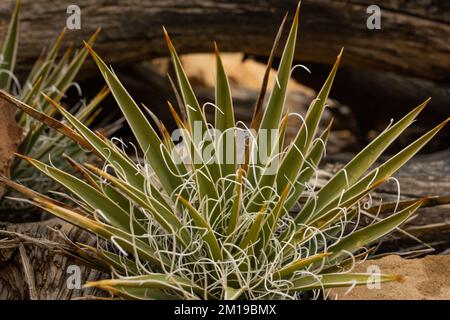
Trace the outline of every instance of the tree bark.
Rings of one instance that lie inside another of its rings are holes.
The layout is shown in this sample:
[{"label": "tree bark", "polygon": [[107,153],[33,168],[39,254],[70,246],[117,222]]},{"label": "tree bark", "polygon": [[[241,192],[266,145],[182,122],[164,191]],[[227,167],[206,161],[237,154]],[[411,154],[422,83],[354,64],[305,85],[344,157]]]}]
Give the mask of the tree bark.
[{"label": "tree bark", "polygon": [[[130,0],[80,0],[76,3],[81,9],[81,30],[69,30],[67,37],[77,45],[101,26],[103,30],[96,47],[106,61],[115,65],[168,55],[161,27],[166,26],[178,50],[183,53],[194,52],[212,52],[213,42],[217,40],[222,51],[240,51],[257,55],[267,55],[282,17],[286,11],[294,12],[298,0],[275,1],[271,0],[248,0],[244,1],[230,0],[166,0],[162,1]],[[426,0],[417,2],[381,0],[376,3],[381,7],[381,30],[370,30],[365,26],[368,15],[365,9],[374,2],[370,0],[306,0],[302,2],[299,49],[296,53],[295,60],[329,63],[333,62],[342,45],[346,47],[344,64],[358,68],[384,70],[436,81],[448,80],[450,68],[450,43],[447,39],[450,32],[450,4],[439,0]],[[40,52],[39,48],[50,43],[66,24],[67,8],[73,2],[68,0],[23,0],[21,42],[19,60],[19,67],[29,66]],[[0,2],[0,33],[5,31],[14,0]],[[63,45],[68,46],[69,40]]]},{"label": "tree bark", "polygon": [[0,225],[0,300],[27,299],[54,300],[63,300],[94,296],[105,297],[105,292],[91,288],[86,289],[67,285],[77,283],[71,281],[70,276],[76,272],[68,268],[72,265],[79,268],[80,282],[82,286],[88,280],[97,280],[106,276],[100,272],[83,265],[77,260],[61,255],[61,247],[64,242],[61,235],[65,235],[68,239],[94,246],[96,245],[97,238],[91,234],[58,219],[54,218],[44,222]]}]

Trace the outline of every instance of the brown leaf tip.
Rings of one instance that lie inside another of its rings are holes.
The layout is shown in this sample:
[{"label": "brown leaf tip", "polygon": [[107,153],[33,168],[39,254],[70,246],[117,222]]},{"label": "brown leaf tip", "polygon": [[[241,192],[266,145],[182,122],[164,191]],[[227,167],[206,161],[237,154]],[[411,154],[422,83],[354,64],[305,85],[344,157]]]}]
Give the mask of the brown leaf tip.
[{"label": "brown leaf tip", "polygon": [[216,57],[219,58],[220,56],[220,52],[216,41],[214,41],[214,46]]},{"label": "brown leaf tip", "polygon": [[168,45],[170,50],[173,50],[174,48],[173,44],[171,40],[167,30],[166,30],[165,26],[161,27],[163,28],[163,32],[166,40],[167,45]]}]

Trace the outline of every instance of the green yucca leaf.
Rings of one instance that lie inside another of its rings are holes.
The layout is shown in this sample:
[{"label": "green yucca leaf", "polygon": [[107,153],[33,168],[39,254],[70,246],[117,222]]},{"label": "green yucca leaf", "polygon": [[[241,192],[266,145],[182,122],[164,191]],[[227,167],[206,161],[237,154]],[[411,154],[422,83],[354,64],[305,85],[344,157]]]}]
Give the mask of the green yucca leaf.
[{"label": "green yucca leaf", "polygon": [[316,210],[313,216],[318,216],[322,212],[328,210],[337,205],[339,200],[344,202],[364,190],[370,187],[370,183],[376,180],[385,179],[389,177],[405,164],[410,159],[444,127],[450,120],[449,118],[428,132],[405,148],[387,161],[381,165],[374,169],[363,178],[346,191],[343,195],[341,199],[337,199],[335,200],[322,210]]},{"label": "green yucca leaf", "polygon": [[[23,159],[45,174],[57,181],[75,194],[94,210],[99,210],[106,221],[116,227],[129,232],[130,230],[130,219],[129,212],[124,210],[116,203],[83,181],[74,177],[72,175],[47,165],[41,162],[24,156]],[[139,234],[146,232],[140,224],[133,222],[135,231]]]},{"label": "green yucca leaf", "polygon": [[84,125],[78,119],[56,103],[56,102],[47,97],[48,100],[63,116],[78,132],[89,145],[89,149],[93,149],[103,159],[108,161],[116,170],[118,174],[123,174],[129,183],[140,190],[144,190],[144,178],[143,176],[133,162],[127,157],[108,144],[101,138]]},{"label": "green yucca leaf", "polygon": [[210,167],[205,161],[205,159],[202,155],[202,149],[192,140],[194,139],[187,128],[188,123],[184,124],[173,107],[170,102],[168,104],[175,121],[180,129],[183,129],[181,133],[183,138],[183,144],[189,153],[192,164],[193,172],[195,176],[199,195],[199,200],[206,200],[208,214],[204,214],[209,217],[210,224],[213,225],[219,217],[220,207],[219,203],[215,204],[209,201],[219,199],[219,192],[216,186],[215,181],[210,173]]},{"label": "green yucca leaf", "polygon": [[[25,104],[32,104],[36,94],[40,91],[42,83],[42,77],[38,77],[35,82],[31,87],[29,91],[24,95],[22,95],[21,101]],[[26,120],[25,116],[21,117],[20,117],[18,122],[22,125],[24,125]]]},{"label": "green yucca leaf", "polygon": [[[181,62],[175,49],[165,28],[163,28],[176,74],[177,79],[188,118],[189,126],[191,130],[192,136],[189,143],[186,143],[186,148],[190,149],[191,161],[198,171],[197,178],[199,182],[200,195],[202,199],[207,196],[211,199],[216,199],[219,197],[212,195],[218,191],[212,192],[211,187],[218,189],[214,186],[210,186],[210,182],[219,180],[221,176],[219,164],[217,160],[217,152],[212,141],[205,141],[204,139],[211,140],[211,134],[209,133],[204,113],[200,106],[182,66]],[[210,158],[205,158],[203,151],[208,146],[213,146],[213,152]],[[199,145],[201,141],[204,141],[203,146]],[[201,158],[201,163],[197,160]],[[206,177],[206,180],[201,177]]]},{"label": "green yucca leaf", "polygon": [[77,119],[82,122],[83,122],[87,121],[88,117],[94,112],[103,100],[107,97],[110,92],[109,88],[105,87],[103,87],[89,103],[85,108],[81,108],[77,114],[76,115]]},{"label": "green yucca leaf", "polygon": [[90,47],[87,43],[86,46],[90,52],[116,100],[133,132],[134,133],[145,156],[148,160],[152,168],[157,175],[168,194],[171,195],[177,187],[181,185],[181,179],[177,176],[178,171],[166,149],[160,147],[162,143],[159,137],[145,117],[141,110],[134,101],[123,86],[117,77],[106,65]]},{"label": "green yucca leaf", "polygon": [[6,37],[1,50],[0,57],[0,88],[5,90],[9,89],[11,82],[12,77],[11,76],[14,70],[16,58],[18,44],[18,40],[20,13],[20,7],[21,5],[20,0],[17,0],[15,8],[8,30]]},{"label": "green yucca leaf", "polygon": [[196,122],[201,125],[201,134],[203,135],[207,129],[206,120],[196,97],[194,93],[191,85],[186,75],[180,60],[176,51],[165,28],[163,28],[164,33],[169,50],[176,73],[176,75],[181,93],[182,98],[186,109],[186,111],[191,128],[194,128]]},{"label": "green yucca leaf", "polygon": [[88,252],[88,254],[95,255],[95,257],[107,266],[112,266],[114,269],[130,276],[135,276],[139,274],[139,271],[134,262],[128,258],[122,255],[117,254],[106,250],[97,248],[84,244],[78,244],[83,250]]},{"label": "green yucca leaf", "polygon": [[45,59],[45,54],[46,52],[44,48],[34,63],[29,73],[25,82],[25,85],[22,92],[22,97],[23,97],[27,94],[27,90],[29,90],[32,85],[32,83],[36,81],[36,80],[41,77],[36,76],[37,72],[39,71],[42,64],[44,63]]},{"label": "green yucca leaf", "polygon": [[289,116],[289,111],[288,109],[286,113],[283,117],[280,123],[279,133],[279,137],[278,144],[280,147],[281,149],[284,145],[286,136],[286,132],[288,124]]},{"label": "green yucca leaf", "polygon": [[[327,227],[341,219],[344,218],[348,221],[352,221],[357,210],[351,207],[357,204],[367,195],[374,190],[379,186],[384,183],[387,179],[383,179],[385,180],[376,181],[356,195],[352,198],[346,201],[339,204],[338,206],[334,207],[325,213],[320,215],[308,222],[307,227],[302,225],[296,230],[295,235],[295,241],[302,243],[306,242],[314,234],[316,228],[318,230],[323,230]],[[311,230],[311,227],[315,229]],[[307,233],[308,230],[310,234]]]},{"label": "green yucca leaf", "polygon": [[[366,210],[369,214],[380,214],[392,212],[396,210],[401,210],[415,203],[417,200],[406,200],[402,201],[397,201],[384,203],[373,206]],[[422,208],[427,207],[433,206],[440,205],[450,204],[450,196],[431,196],[424,199],[424,201],[421,206]]]},{"label": "green yucca leaf", "polygon": [[266,212],[267,206],[265,205],[264,204],[256,215],[253,222],[252,222],[248,231],[244,238],[240,241],[239,246],[242,249],[246,249],[244,248],[250,247],[250,251],[253,252],[253,246],[256,242],[261,231],[263,226],[264,217],[265,217],[267,213]]},{"label": "green yucca leaf", "polygon": [[[55,75],[56,79],[55,83],[53,85],[56,87],[57,91],[48,95],[56,101],[59,101],[70,86],[84,63],[88,55],[88,50],[85,46],[72,60],[67,66],[67,67],[61,70],[59,76]],[[100,32],[100,27],[94,33],[87,42],[87,45],[91,47],[93,46]]]},{"label": "green yucca leaf", "polygon": [[62,156],[76,172],[80,173],[89,185],[98,190],[101,190],[101,187],[97,180],[94,176],[88,169],[66,154],[64,153]]},{"label": "green yucca leaf", "polygon": [[333,273],[338,273],[347,270],[353,266],[355,262],[355,261],[359,261],[363,260],[369,256],[375,249],[375,247],[372,247],[360,253],[356,254],[355,254],[349,258],[341,261],[337,264],[331,266],[327,266],[323,269],[322,269],[320,273],[322,274]]},{"label": "green yucca leaf", "polygon": [[[143,208],[149,210],[155,219],[168,232],[175,232],[176,234],[184,245],[188,244],[191,240],[189,235],[176,215],[168,209],[164,199],[158,196],[160,192],[153,186],[151,186],[151,192],[152,196],[148,196],[144,193],[130,185],[104,171],[97,168],[89,164],[85,164],[87,168],[96,174],[110,182],[129,198]],[[179,231],[181,235],[177,235]]]},{"label": "green yucca leaf", "polygon": [[[54,135],[51,139],[41,144],[37,151],[33,153],[31,142],[28,148],[23,148],[22,154],[28,154],[34,158],[38,160],[42,160],[51,153],[53,157],[62,155],[62,153],[70,153],[63,142],[61,147],[57,146],[66,139],[67,135],[62,134],[58,129],[59,133]],[[80,109],[76,116],[78,120],[87,124],[93,120],[89,118],[93,112],[99,112],[95,110],[107,95],[110,90],[103,88],[89,103],[86,107]],[[83,146],[91,150],[91,146],[80,136],[74,131],[77,140],[71,139],[77,141]],[[75,153],[80,152],[80,148],[73,148]],[[44,114],[43,117],[54,119],[49,117]],[[51,120],[54,122],[57,120]]]},{"label": "green yucca leaf", "polygon": [[120,287],[141,288],[158,289],[173,290],[191,295],[195,293],[201,294],[204,290],[188,280],[175,275],[153,273],[144,276],[130,277],[125,279],[102,280],[98,281],[88,282],[84,287],[93,287],[93,286],[101,288],[103,287],[112,288]]},{"label": "green yucca leaf", "polygon": [[[105,225],[104,228],[108,233],[106,239],[113,241],[115,245],[120,247],[124,252],[122,253],[130,253],[135,254],[141,259],[147,261],[152,264],[153,267],[160,268],[167,268],[171,265],[168,256],[160,252],[155,252],[155,249],[133,235],[122,231],[107,225]],[[44,209],[48,211],[48,209]]]},{"label": "green yucca leaf", "polygon": [[[175,121],[180,129],[185,129],[181,132],[183,140],[183,145],[188,149],[197,184],[199,193],[200,199],[219,199],[219,193],[211,174],[210,175],[209,167],[205,162],[205,160],[200,149],[193,140],[193,138],[186,126],[182,121],[169,101],[168,105]],[[211,218],[211,225],[218,217],[218,207],[209,202],[207,202]]]},{"label": "green yucca leaf", "polygon": [[[132,205],[128,198],[125,197],[121,192],[110,185],[106,184],[105,186],[104,184],[100,186],[101,193],[103,193],[106,197],[119,206],[123,210],[127,212],[131,210],[133,210]],[[139,215],[140,211],[136,212],[133,213],[137,217],[135,218],[140,218],[145,215],[141,214],[140,213]]]},{"label": "green yucca leaf", "polygon": [[260,241],[257,245],[257,249],[261,249],[265,250],[270,241],[273,237],[274,232],[277,230],[277,226],[281,218],[284,214],[284,206],[289,193],[289,189],[285,187],[285,190],[281,194],[273,209],[269,213],[266,219],[263,224],[262,233],[260,237]]},{"label": "green yucca leaf", "polygon": [[325,148],[332,125],[332,120],[316,142],[311,148],[311,150],[304,160],[298,176],[295,181],[292,187],[292,191],[287,200],[284,207],[288,210],[291,210],[300,197],[305,188],[305,184],[309,181],[316,171],[316,169],[322,158],[325,152]]},{"label": "green yucca leaf", "polygon": [[155,124],[156,124],[160,134],[162,142],[167,149],[168,151],[172,151],[175,147],[175,145],[171,138],[171,137],[168,131],[162,121],[144,104],[141,105],[152,119]]},{"label": "green yucca leaf", "polygon": [[49,85],[55,84],[61,76],[63,72],[67,69],[69,64],[70,64],[69,59],[73,52],[73,47],[71,44],[66,50],[61,58],[54,67],[47,78],[45,83]]},{"label": "green yucca leaf", "polygon": [[65,33],[68,29],[64,28],[57,38],[52,47],[45,58],[44,57],[37,67],[37,70],[30,75],[26,82],[23,90],[21,94],[21,98],[24,99],[28,95],[29,91],[36,83],[39,79],[43,79],[40,83],[39,92],[46,83],[47,77],[48,77],[53,66],[56,58],[59,51],[60,46],[63,40]]},{"label": "green yucca leaf", "polygon": [[347,187],[351,187],[367,170],[396,138],[408,127],[427,104],[428,100],[413,110],[391,127],[383,132],[368,145],[331,179],[327,183],[318,193],[316,198],[307,203],[296,217],[296,221],[299,223],[305,222],[312,217],[314,211],[318,212],[331,202],[340,196],[342,190]]},{"label": "green yucca leaf", "polygon": [[83,138],[70,128],[64,124],[57,120],[44,114],[41,112],[25,104],[8,93],[0,89],[0,97],[5,100],[9,102],[16,107],[34,118],[51,127],[57,130],[64,135],[75,141],[85,147],[90,148]]},{"label": "green yucca leaf", "polygon": [[[223,132],[229,129],[235,129],[235,122],[233,106],[232,97],[229,84],[228,78],[225,72],[220,53],[216,43],[215,45],[216,61],[216,88],[215,86],[216,104],[217,108],[215,114],[215,128]],[[231,174],[235,174],[235,170],[232,170]]]},{"label": "green yucca leaf", "polygon": [[[262,170],[263,174],[258,176],[257,170],[251,170],[252,166],[250,167],[249,178],[250,182],[255,176],[259,177],[255,184],[255,191],[253,195],[246,205],[246,210],[250,212],[254,212],[262,205],[267,201],[268,201],[273,194],[273,190],[272,187],[274,183],[276,175],[267,171],[273,170],[273,166],[277,166],[279,160],[279,156],[278,147],[280,142],[282,142],[281,134],[283,133],[283,130],[279,130],[278,135],[274,140],[276,144],[271,146],[272,150],[267,163]],[[272,143],[266,143],[267,146]]]},{"label": "green yucca leaf", "polygon": [[[220,133],[219,142],[217,148],[219,154],[218,158],[221,165],[222,178],[236,174],[236,156],[235,133],[235,122],[232,98],[229,83],[223,65],[217,45],[215,43],[216,61],[216,85],[215,92],[216,106],[217,108],[215,112],[215,127]],[[223,189],[228,197],[232,194],[233,190],[230,186],[232,182],[228,180],[225,180]],[[231,159],[228,159],[230,154],[232,155]]]},{"label": "green yucca leaf", "polygon": [[64,205],[60,205],[55,201],[39,194],[25,187],[12,182],[7,179],[2,179],[2,182],[7,183],[8,186],[20,192],[32,200],[36,206],[66,221],[100,236],[105,239],[110,240],[114,240],[114,243],[122,249],[125,254],[128,252],[137,254],[140,258],[149,262],[158,268],[167,267],[169,262],[166,256],[158,252],[158,256],[153,255],[154,251],[151,247],[135,237],[118,229],[89,218]]},{"label": "green yucca leaf", "polygon": [[287,278],[291,276],[297,271],[304,269],[313,264],[322,260],[327,257],[331,255],[332,254],[327,252],[325,253],[321,253],[317,254],[304,258],[299,259],[288,264],[277,271],[272,275],[276,279]]},{"label": "green yucca leaf", "polygon": [[175,300],[180,299],[180,296],[176,296],[169,294],[165,293],[163,290],[146,288],[133,287],[115,286],[117,287],[107,286],[105,283],[101,288],[106,291],[117,297],[125,299],[142,300]]},{"label": "green yucca leaf", "polygon": [[360,191],[360,193],[356,194],[351,198],[344,201],[342,200],[334,207],[329,209],[331,211],[325,211],[325,213],[321,215],[318,214],[315,218],[308,222],[308,226],[312,226],[317,228],[322,229],[327,226],[334,222],[345,214],[349,220],[349,210],[362,199],[371,192],[387,181],[387,178],[385,178],[380,180],[374,181],[364,189]]},{"label": "green yucca leaf", "polygon": [[236,289],[228,286],[225,289],[225,300],[236,300],[240,298],[244,292],[245,290],[245,288]]},{"label": "green yucca leaf", "polygon": [[277,174],[277,182],[276,184],[278,192],[281,192],[287,185],[291,185],[295,180],[298,175],[303,164],[306,156],[310,150],[310,146],[316,134],[317,128],[325,107],[326,102],[334,80],[342,55],[342,49],[326,81],[315,100],[311,104],[305,118],[305,122],[302,126],[281,164]]},{"label": "green yucca leaf", "polygon": [[[72,67],[68,62],[71,54],[71,49],[67,50],[58,62],[57,58],[64,34],[66,30],[64,29],[46,54],[44,50],[33,66],[19,95],[24,103],[22,105],[28,107],[28,114],[19,108],[16,115],[16,122],[23,127],[25,135],[18,148],[18,152],[27,154],[39,159],[53,155],[57,160],[64,151],[72,155],[83,152],[80,148],[66,137],[66,135],[84,147],[89,147],[81,136],[67,126],[52,118],[52,112],[47,113],[47,102],[36,93],[42,90],[58,91],[59,98],[63,96],[65,91],[72,82],[81,65],[79,63],[77,68]],[[0,67],[9,72],[0,73],[0,79],[5,73],[11,79],[15,58],[15,53],[18,41],[19,29],[19,13],[20,1],[16,1],[16,8],[12,17],[7,37],[2,52],[2,59],[7,58],[13,65],[7,66],[7,61],[3,61]],[[35,176],[35,171],[17,158],[11,166],[11,176],[22,181],[29,186],[37,183]],[[69,82],[65,88],[60,87],[58,82],[60,78],[65,78]],[[58,129],[63,135],[47,130],[46,125],[50,125]],[[29,117],[30,112],[35,119]],[[87,119],[86,124],[92,119]],[[9,85],[3,88],[9,89]],[[8,205],[2,201],[2,205]],[[16,105],[15,101],[11,103]]]},{"label": "green yucca leaf", "polygon": [[274,129],[278,129],[286,96],[287,88],[291,73],[292,64],[294,56],[298,25],[300,5],[299,5],[296,10],[292,24],[280,62],[277,74],[277,80],[274,85],[265,111],[263,117],[260,128],[268,130]]},{"label": "green yucca leaf", "polygon": [[[83,49],[66,68],[61,68],[60,73],[54,82],[49,82],[48,77],[53,66],[65,33],[67,29],[63,29],[49,53],[45,61],[44,61],[35,75],[36,78],[26,83],[25,88],[22,93],[23,98],[31,101],[33,105],[39,106],[40,110],[49,117],[53,116],[55,109],[49,108],[49,102],[43,97],[35,97],[31,91],[46,89],[50,90],[49,96],[58,101],[62,98],[70,86],[85,60],[87,56],[87,50]],[[29,153],[34,145],[35,146],[39,139],[44,134],[45,128],[45,124],[40,124],[27,134],[30,135],[25,153]],[[89,44],[93,44],[98,36],[99,30],[96,31],[89,40]],[[24,124],[26,120],[22,114],[19,119],[19,123]],[[49,146],[42,148],[41,152],[49,152]],[[46,86],[49,88],[42,88]]]},{"label": "green yucca leaf", "polygon": [[337,243],[329,248],[329,251],[334,253],[330,258],[334,258],[340,256],[343,250],[351,252],[364,246],[380,238],[395,229],[409,218],[422,204],[424,200],[420,200],[412,205],[378,222],[374,223],[355,232],[342,239]]},{"label": "green yucca leaf", "polygon": [[364,285],[372,283],[376,280],[381,283],[392,281],[400,281],[402,277],[395,275],[388,275],[382,274],[378,275],[358,273],[339,273],[335,274],[325,274],[317,276],[317,277],[309,275],[303,276],[298,279],[292,281],[291,291],[305,291],[310,290],[343,287],[349,287],[353,285]]},{"label": "green yucca leaf", "polygon": [[212,228],[208,222],[187,200],[180,196],[179,198],[183,205],[188,209],[189,213],[193,220],[196,226],[201,229],[205,229],[199,231],[203,236],[204,241],[207,243],[209,251],[213,259],[219,262],[222,258],[221,248]]},{"label": "green yucca leaf", "polygon": [[[272,141],[274,133],[273,130],[278,130],[286,97],[288,82],[290,78],[292,65],[295,49],[299,17],[300,3],[298,4],[291,27],[280,62],[276,78],[276,81],[271,92],[268,103],[263,115],[256,139],[259,142],[261,138],[259,134],[261,130],[259,129],[263,129],[267,136],[266,143],[267,154],[271,156],[278,153],[279,150],[274,150],[282,147],[278,145],[274,146]],[[261,172],[252,170],[250,166],[248,174],[249,179],[251,182],[258,181],[261,174]],[[257,158],[252,160],[255,166],[261,165],[261,159]]]},{"label": "green yucca leaf", "polygon": [[[163,140],[162,140],[164,145],[174,158],[174,161],[181,175],[186,176],[188,172],[185,165],[178,152],[173,152],[177,150],[176,149],[175,144],[173,140],[165,126],[162,121],[158,119],[158,118],[151,110],[144,106],[144,107],[149,114],[157,125]],[[169,107],[174,115],[175,120],[178,125],[182,123],[172,105],[168,102]]]},{"label": "green yucca leaf", "polygon": [[[377,181],[371,184],[370,187],[364,190],[359,194],[335,207],[329,211],[321,215],[310,221],[305,225],[298,225],[295,230],[287,230],[279,237],[282,239],[286,239],[293,233],[293,241],[299,246],[309,241],[314,236],[317,231],[323,231],[331,225],[345,218],[346,221],[350,221],[354,219],[358,211],[354,206],[358,204],[360,200],[364,198],[368,194],[386,181],[386,180]],[[288,247],[286,252],[292,252],[292,247]]]},{"label": "green yucca leaf", "polygon": [[235,183],[234,193],[234,197],[232,201],[231,212],[227,228],[227,235],[230,236],[233,234],[238,224],[240,216],[240,212],[242,207],[242,197],[243,181],[244,169],[239,169],[237,173],[237,177]]},{"label": "green yucca leaf", "polygon": [[182,114],[182,117],[185,123],[188,123],[188,118],[187,113],[185,107],[183,103],[183,100],[176,86],[174,81],[171,76],[170,73],[167,73],[167,76],[170,83],[172,89],[176,98],[177,103]]},{"label": "green yucca leaf", "polygon": [[[287,12],[281,23],[276,36],[274,43],[272,47],[266,67],[261,87],[255,106],[250,127],[250,128],[256,132],[259,130],[261,123],[263,115],[263,104],[267,89],[270,73],[272,69],[272,65],[284,27],[288,15]],[[250,155],[250,144],[246,142],[245,149],[245,162],[242,168],[247,171],[249,167]],[[254,173],[249,171],[250,176],[253,177]]]},{"label": "green yucca leaf", "polygon": [[[278,154],[283,144],[284,133],[281,126],[280,131],[280,121],[286,97],[288,82],[290,77],[296,42],[300,5],[297,8],[288,38],[281,58],[276,80],[274,85],[265,111],[261,122],[260,129],[263,129],[266,134],[266,146],[267,152],[272,160],[267,163],[262,171],[250,169],[248,173],[250,181],[255,181],[258,185],[261,191],[257,195],[248,208],[249,211],[255,210],[255,207],[269,197],[271,193],[271,189],[265,187],[271,187],[275,179],[274,174],[266,172],[274,162],[280,161],[280,157]],[[273,143],[273,130],[278,130],[277,143]],[[257,158],[252,160],[256,166],[262,165],[260,159]],[[276,189],[281,193],[286,184],[284,186]],[[257,141],[261,140],[261,135],[257,134]],[[285,173],[282,166],[278,171],[283,170],[281,174]],[[290,164],[295,167],[294,163]],[[287,124],[287,117],[285,124]]]},{"label": "green yucca leaf", "polygon": [[272,69],[272,64],[278,47],[279,41],[281,37],[288,14],[286,13],[281,23],[274,41],[269,57],[266,67],[260,91],[255,106],[251,123],[250,128],[256,131],[259,129],[261,122],[263,114],[263,104],[267,89],[270,73]]}]

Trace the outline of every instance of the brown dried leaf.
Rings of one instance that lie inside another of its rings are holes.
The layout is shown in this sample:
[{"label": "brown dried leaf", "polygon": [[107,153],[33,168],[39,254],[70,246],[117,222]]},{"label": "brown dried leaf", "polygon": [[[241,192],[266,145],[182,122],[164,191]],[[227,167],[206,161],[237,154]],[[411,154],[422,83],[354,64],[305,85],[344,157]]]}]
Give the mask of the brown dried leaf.
[{"label": "brown dried leaf", "polygon": [[[0,174],[9,177],[10,173],[10,168],[14,158],[14,154],[17,150],[22,138],[22,130],[17,124],[15,120],[16,108],[7,102],[2,100],[0,103]],[[0,183],[0,198],[5,194],[4,186]]]}]

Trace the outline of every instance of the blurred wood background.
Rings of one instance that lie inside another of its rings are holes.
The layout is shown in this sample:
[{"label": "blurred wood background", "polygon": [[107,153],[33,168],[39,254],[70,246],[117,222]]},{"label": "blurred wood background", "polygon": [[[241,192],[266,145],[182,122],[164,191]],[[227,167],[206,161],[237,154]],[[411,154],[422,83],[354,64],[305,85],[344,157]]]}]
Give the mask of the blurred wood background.
[{"label": "blurred wood background", "polygon": [[[398,0],[381,0],[376,3],[381,9],[381,30],[369,30],[365,24],[369,15],[366,11],[372,0],[304,0],[302,4],[298,47],[295,58],[297,63],[305,63],[312,71],[312,76],[298,70],[292,75],[301,82],[318,89],[341,47],[345,47],[344,59],[332,95],[354,111],[360,129],[385,126],[387,117],[397,117],[431,96],[433,100],[423,117],[428,126],[449,115],[450,75],[450,7],[449,1],[431,0],[414,1]],[[102,31],[95,49],[116,68],[122,68],[168,54],[162,31],[163,24],[167,29],[180,53],[212,52],[213,41],[217,41],[222,51],[243,52],[264,61],[269,52],[279,24],[285,13],[294,11],[298,0],[163,0],[79,0],[75,3],[81,8],[81,30],[69,30],[64,46],[79,45],[100,26]],[[49,45],[66,24],[67,8],[73,2],[66,0],[22,0],[23,6],[21,22],[22,26],[18,69],[29,68],[44,46]],[[0,33],[4,33],[14,1],[6,0],[0,2]],[[91,61],[81,75],[86,78],[96,71]]]}]

